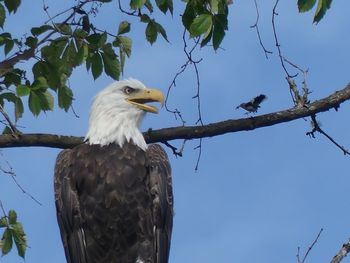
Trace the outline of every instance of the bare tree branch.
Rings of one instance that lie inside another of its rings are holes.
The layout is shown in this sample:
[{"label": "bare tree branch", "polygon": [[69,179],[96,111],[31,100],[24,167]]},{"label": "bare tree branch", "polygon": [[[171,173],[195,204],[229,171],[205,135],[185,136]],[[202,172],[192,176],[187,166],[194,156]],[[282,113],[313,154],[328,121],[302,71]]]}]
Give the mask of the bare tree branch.
[{"label": "bare tree branch", "polygon": [[268,54],[272,54],[273,52],[266,49],[262,41],[258,24],[260,16],[258,7],[257,2],[258,1],[254,0],[255,7],[256,11],[256,20],[254,24],[255,25],[250,26],[250,28],[255,28],[256,30],[256,31],[260,45],[262,48],[264,52],[266,59],[268,59]]},{"label": "bare tree branch", "polygon": [[313,128],[310,132],[307,132],[306,135],[310,136],[313,138],[315,138],[315,133],[318,132],[323,135],[330,141],[338,148],[342,151],[344,155],[350,155],[350,152],[347,150],[333,139],[333,138],[322,129],[321,128],[317,120],[316,119],[316,115],[311,115],[311,121]]},{"label": "bare tree branch", "polygon": [[331,262],[332,263],[338,263],[342,261],[344,257],[348,256],[347,255],[350,251],[350,240],[346,243],[344,243],[339,251],[333,258]]},{"label": "bare tree branch", "polygon": [[318,241],[322,232],[323,232],[323,228],[321,228],[319,232],[318,233],[318,234],[312,243],[308,248],[302,260],[300,258],[300,247],[298,247],[297,258],[297,262],[300,263],[305,263],[306,260],[309,254]]},{"label": "bare tree branch", "polygon": [[[350,99],[350,83],[342,90],[338,91],[327,97],[316,101],[308,105],[308,107],[296,108],[292,108],[285,110],[253,117],[238,119],[233,119],[205,125],[201,126],[185,126],[166,128],[155,130],[150,130],[144,133],[144,137],[148,143],[161,142],[178,139],[184,139],[189,140],[216,136],[229,133],[252,130],[259,128],[266,127],[281,123],[287,122],[306,117],[311,116],[318,113],[327,111],[333,108],[338,109],[340,104]],[[52,134],[20,134],[17,139],[10,135],[0,135],[0,148],[15,147],[22,147],[37,146],[57,148],[71,148],[83,142],[83,137],[54,135]]]}]

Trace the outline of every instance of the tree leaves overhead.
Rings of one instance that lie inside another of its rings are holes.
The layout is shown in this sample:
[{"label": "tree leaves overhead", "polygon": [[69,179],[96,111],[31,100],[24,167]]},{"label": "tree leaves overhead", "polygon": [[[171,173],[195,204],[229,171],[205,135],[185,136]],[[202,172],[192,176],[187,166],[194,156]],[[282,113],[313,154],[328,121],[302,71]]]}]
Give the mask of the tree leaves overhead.
[{"label": "tree leaves overhead", "polygon": [[205,46],[212,40],[214,50],[218,49],[225,35],[225,31],[228,30],[227,24],[228,8],[228,2],[225,0],[210,0],[204,1],[188,0],[186,6],[185,10],[182,16],[182,22],[184,26],[189,32],[191,37],[202,37],[201,47]]},{"label": "tree leaves overhead", "polygon": [[103,51],[101,54],[104,66],[105,73],[109,76],[116,80],[119,79],[120,71],[120,63],[113,49],[111,44],[108,44],[104,46]]},{"label": "tree leaves overhead", "polygon": [[149,21],[145,32],[147,41],[151,44],[153,44],[157,39],[159,33],[168,43],[168,40],[166,32],[164,28],[158,23],[153,19]]},{"label": "tree leaves overhead", "polygon": [[316,0],[298,0],[298,6],[299,12],[306,12],[311,10],[315,4],[316,2]]},{"label": "tree leaves overhead", "polygon": [[203,34],[207,35],[208,33],[211,29],[213,25],[212,16],[211,14],[201,14],[192,21],[194,22],[192,22],[189,30],[192,37],[196,37],[201,35]]},{"label": "tree leaves overhead", "polygon": [[43,33],[47,32],[49,30],[53,30],[53,27],[50,25],[46,25],[48,24],[44,25],[43,25],[39,27],[33,27],[31,30],[32,35],[34,36],[38,36],[42,34]]},{"label": "tree leaves overhead", "polygon": [[[320,22],[320,21],[324,16],[327,11],[331,6],[332,0],[318,0],[317,7],[314,16],[313,22],[316,23]],[[299,12],[305,12],[309,11],[315,6],[316,2],[316,0],[298,0],[298,6]]]},{"label": "tree leaves overhead", "polygon": [[9,13],[16,13],[17,10],[21,3],[21,0],[4,0],[5,5],[8,10]]},{"label": "tree leaves overhead", "polygon": [[91,62],[91,68],[93,77],[95,80],[101,75],[103,71],[103,67],[102,58],[99,52],[97,52],[92,55],[90,60]]},{"label": "tree leaves overhead", "polygon": [[0,242],[0,246],[3,256],[9,253],[13,247],[13,241],[17,248],[18,255],[24,259],[27,246],[26,236],[21,223],[17,221],[17,214],[14,210],[10,210],[7,216],[0,217],[0,228],[5,228]]},{"label": "tree leaves overhead", "polygon": [[67,112],[70,107],[72,103],[73,97],[73,93],[71,89],[66,86],[63,86],[58,89],[58,103],[59,107],[63,109]]},{"label": "tree leaves overhead", "polygon": [[3,28],[5,22],[6,16],[6,14],[4,6],[0,3],[0,27]]},{"label": "tree leaves overhead", "polygon": [[11,251],[13,244],[13,238],[12,233],[10,228],[7,228],[4,232],[1,240],[2,246],[2,255],[6,255],[7,254]]},{"label": "tree leaves overhead", "polygon": [[117,34],[120,35],[124,34],[129,32],[131,28],[130,23],[127,21],[122,21],[119,25],[118,31]]},{"label": "tree leaves overhead", "polygon": [[142,7],[145,3],[147,1],[143,0],[131,0],[130,3],[130,8],[136,10],[142,8]]},{"label": "tree leaves overhead", "polygon": [[168,12],[166,11],[170,11],[171,14],[173,14],[173,4],[172,0],[155,0],[157,7],[165,14]]}]

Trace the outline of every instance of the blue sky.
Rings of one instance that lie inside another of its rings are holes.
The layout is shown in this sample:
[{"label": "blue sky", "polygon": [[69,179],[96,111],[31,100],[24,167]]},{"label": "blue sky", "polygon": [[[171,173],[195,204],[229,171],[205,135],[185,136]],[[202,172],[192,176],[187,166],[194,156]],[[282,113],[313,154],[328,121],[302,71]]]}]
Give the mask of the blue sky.
[{"label": "blue sky", "polygon": [[[344,155],[321,135],[312,140],[304,134],[310,130],[309,120],[300,120],[253,131],[236,133],[203,140],[202,153],[198,172],[194,171],[198,155],[198,141],[186,142],[183,158],[175,158],[167,148],[172,165],[175,200],[175,214],[170,263],[253,262],[296,262],[297,246],[304,252],[313,241],[320,229],[324,228],[322,235],[309,256],[309,262],[329,262],[340,247],[350,236],[349,224],[350,216],[347,202],[350,182],[349,171],[349,157]],[[283,71],[279,63],[274,43],[271,25],[271,14],[274,0],[258,1],[260,14],[260,29],[265,46],[274,52],[267,61],[259,45],[255,31],[249,27],[255,22],[254,1],[237,1],[230,7],[229,30],[220,50],[216,53],[210,48],[204,48],[195,54],[204,60],[199,66],[200,73],[202,114],[204,123],[245,117],[243,111],[234,109],[237,105],[261,93],[268,95],[268,100],[262,104],[261,114],[293,107]],[[349,81],[349,50],[348,17],[346,12],[350,7],[349,1],[341,0],[335,1],[326,16],[317,26],[312,24],[312,13],[298,14],[295,1],[281,1],[278,9],[277,28],[284,55],[303,68],[309,68],[308,84],[311,91],[310,100],[318,99],[344,87]],[[52,180],[55,159],[59,149],[37,148],[2,149],[2,166],[6,167],[5,159],[11,164],[22,187],[43,203],[41,207],[21,192],[7,175],[0,175],[0,197],[6,209],[15,209],[24,225],[30,247],[27,252],[25,262],[30,263],[46,262],[57,263],[65,260],[55,216]],[[174,76],[186,59],[182,49],[180,16],[184,4],[176,3],[174,18],[159,16],[169,35],[170,44],[161,39],[151,46],[144,41],[143,26],[132,20],[134,44],[131,58],[126,64],[124,77],[136,77],[147,85],[166,91]],[[80,118],[75,117],[71,111],[67,114],[59,110],[40,115],[37,119],[27,111],[20,123],[23,132],[36,132],[83,136],[86,132],[90,102],[95,93],[111,82],[110,78],[102,77],[96,81],[82,67],[73,74],[70,83],[75,93],[74,108]],[[179,78],[170,98],[169,106],[179,108],[188,124],[193,125],[197,119],[197,104],[191,97],[196,94],[195,72],[191,68]],[[342,104],[338,112],[331,111],[318,115],[323,129],[350,150],[349,102]],[[18,37],[47,19],[41,8],[42,1],[24,1],[15,18],[10,18],[7,30],[14,30]],[[177,126],[182,124],[163,109],[159,115],[147,115],[142,129]],[[115,2],[100,11],[97,23],[115,33],[119,21],[126,17],[118,17]],[[65,8],[65,3],[57,1],[46,1],[52,14]],[[1,262],[12,263],[23,262],[14,251],[7,256],[0,258]],[[182,141],[173,141],[174,145],[181,146]]]}]

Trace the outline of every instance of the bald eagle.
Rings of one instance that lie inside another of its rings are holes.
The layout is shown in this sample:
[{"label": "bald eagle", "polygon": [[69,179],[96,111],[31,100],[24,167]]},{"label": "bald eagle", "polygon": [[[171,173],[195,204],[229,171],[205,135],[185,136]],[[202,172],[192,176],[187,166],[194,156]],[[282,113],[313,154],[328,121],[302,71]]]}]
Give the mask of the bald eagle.
[{"label": "bald eagle", "polygon": [[56,160],[54,184],[57,217],[66,257],[68,263],[168,263],[173,215],[173,200],[170,165],[166,154],[162,147],[156,144],[147,145],[139,128],[141,122],[146,112],[157,113],[157,108],[144,103],[151,102],[158,102],[163,103],[164,97],[160,91],[146,88],[144,84],[133,79],[115,82],[97,94],[93,102],[90,114],[89,128],[84,143],[73,148],[61,151]]}]

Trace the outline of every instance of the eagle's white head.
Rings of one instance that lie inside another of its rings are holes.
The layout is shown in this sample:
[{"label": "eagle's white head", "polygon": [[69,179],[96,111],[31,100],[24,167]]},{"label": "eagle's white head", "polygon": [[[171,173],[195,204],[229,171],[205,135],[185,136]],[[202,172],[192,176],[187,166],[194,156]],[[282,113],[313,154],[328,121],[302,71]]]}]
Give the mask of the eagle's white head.
[{"label": "eagle's white head", "polygon": [[90,144],[98,144],[104,146],[112,143],[116,143],[123,147],[124,142],[132,142],[144,150],[147,150],[147,145],[139,128],[142,120],[146,112],[158,113],[158,109],[153,106],[144,104],[148,102],[159,102],[163,105],[164,99],[163,95],[159,90],[146,88],[144,84],[137,80],[133,79],[118,81],[113,83],[98,93],[95,97],[93,101],[90,114],[89,127],[87,134],[85,138],[86,142]]}]

